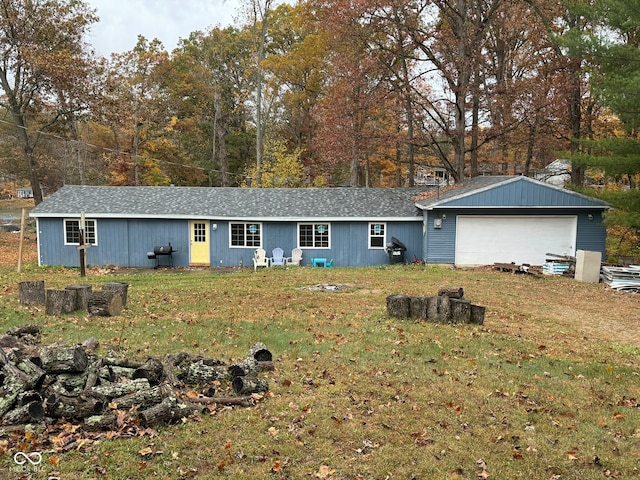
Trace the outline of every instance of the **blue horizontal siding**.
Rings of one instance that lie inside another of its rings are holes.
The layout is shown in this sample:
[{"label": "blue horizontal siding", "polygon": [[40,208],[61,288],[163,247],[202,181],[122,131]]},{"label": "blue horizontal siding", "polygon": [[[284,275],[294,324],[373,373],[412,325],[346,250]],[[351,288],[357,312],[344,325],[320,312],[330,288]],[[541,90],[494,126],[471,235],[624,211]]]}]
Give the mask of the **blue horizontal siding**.
[{"label": "blue horizontal siding", "polygon": [[[606,229],[602,217],[602,208],[590,210],[578,210],[572,211],[564,208],[534,209],[529,208],[517,209],[487,209],[480,211],[476,209],[453,209],[425,211],[424,216],[425,220],[424,257],[427,263],[438,263],[455,264],[455,253],[457,214],[480,214],[484,215],[495,214],[518,215],[577,215],[576,250],[599,251],[604,257],[606,250]],[[442,222],[442,226],[439,230],[434,227],[434,220],[441,218],[443,214],[447,217]]]},{"label": "blue horizontal siding", "polygon": [[604,224],[601,210],[580,212],[578,215],[577,230],[576,250],[595,251],[601,253],[604,260],[606,256],[606,228]]},{"label": "blue horizontal siding", "polygon": [[555,188],[546,185],[525,181],[520,182],[511,182],[466,196],[446,202],[447,207],[512,207],[516,206],[527,207],[582,207],[595,206],[593,199],[566,190]]},{"label": "blue horizontal siding", "polygon": [[[453,264],[455,260],[456,217],[456,213],[449,211],[444,212],[435,210],[433,211],[425,211],[425,236],[424,240],[425,244],[425,254],[424,258],[427,263],[436,263]],[[435,220],[441,220],[441,228],[436,228],[434,224]],[[446,219],[442,220],[442,214],[446,214]]]}]

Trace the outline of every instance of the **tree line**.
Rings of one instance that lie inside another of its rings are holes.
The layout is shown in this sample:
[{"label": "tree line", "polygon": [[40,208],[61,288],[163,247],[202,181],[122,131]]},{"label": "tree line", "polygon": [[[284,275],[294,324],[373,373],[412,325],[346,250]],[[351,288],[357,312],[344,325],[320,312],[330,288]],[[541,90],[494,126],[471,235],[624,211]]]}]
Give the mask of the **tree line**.
[{"label": "tree line", "polygon": [[628,225],[640,227],[640,206],[636,185],[640,171],[639,114],[640,13],[634,0],[306,0],[277,4],[272,0],[245,0],[239,25],[191,32],[169,53],[159,41],[140,36],[132,50],[103,58],[96,55],[86,36],[99,17],[83,0],[0,0],[0,85],[2,89],[0,127],[0,172],[30,181],[36,202],[64,184],[246,186],[262,187],[351,186],[413,186],[417,171],[439,166],[455,181],[483,174],[531,174],[558,158],[571,160],[571,180],[576,189],[597,182],[602,195],[622,206]]}]

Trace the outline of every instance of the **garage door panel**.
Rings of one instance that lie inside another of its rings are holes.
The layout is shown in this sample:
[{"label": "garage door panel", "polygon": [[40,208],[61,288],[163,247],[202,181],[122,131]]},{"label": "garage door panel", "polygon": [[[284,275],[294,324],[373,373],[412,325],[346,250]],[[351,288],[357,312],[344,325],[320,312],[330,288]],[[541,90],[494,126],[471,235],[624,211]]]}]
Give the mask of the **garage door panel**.
[{"label": "garage door panel", "polygon": [[548,253],[575,255],[575,243],[577,224],[577,216],[457,216],[455,265],[487,265],[499,262],[528,263],[538,265],[543,264]]}]

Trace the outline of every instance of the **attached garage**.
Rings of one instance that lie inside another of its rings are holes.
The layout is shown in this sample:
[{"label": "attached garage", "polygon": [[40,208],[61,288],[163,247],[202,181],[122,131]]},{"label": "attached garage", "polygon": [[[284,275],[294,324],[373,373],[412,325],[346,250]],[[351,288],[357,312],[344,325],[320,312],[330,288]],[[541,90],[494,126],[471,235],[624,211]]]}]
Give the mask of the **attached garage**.
[{"label": "attached garage", "polygon": [[460,214],[457,218],[457,229],[455,255],[456,265],[488,265],[508,259],[518,264],[527,263],[534,265],[542,265],[549,252],[566,255],[575,255],[575,244],[577,228],[577,216],[518,216],[508,215],[498,216],[482,215],[474,216]]},{"label": "attached garage", "polygon": [[526,263],[534,265],[543,265],[549,253],[575,256],[578,250],[597,251],[605,255],[606,231],[602,214],[609,208],[606,203],[569,190],[522,176],[488,176],[469,179],[463,183],[444,187],[434,192],[428,192],[416,200],[416,206],[422,210],[424,219],[423,238],[424,260],[428,263],[442,263],[463,266],[491,265],[495,263]]}]

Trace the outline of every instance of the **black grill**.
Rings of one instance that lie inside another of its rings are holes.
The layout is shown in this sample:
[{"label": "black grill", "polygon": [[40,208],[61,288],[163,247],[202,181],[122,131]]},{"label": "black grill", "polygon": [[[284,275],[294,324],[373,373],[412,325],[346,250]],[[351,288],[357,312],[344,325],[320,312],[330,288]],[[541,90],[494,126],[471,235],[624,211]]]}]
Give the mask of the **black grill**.
[{"label": "black grill", "polygon": [[391,242],[387,244],[385,250],[389,258],[391,263],[404,263],[404,256],[407,249],[405,245],[399,240],[395,237],[391,237]]},{"label": "black grill", "polygon": [[168,266],[173,266],[172,255],[176,250],[172,246],[170,242],[167,246],[154,246],[153,252],[148,252],[147,255],[148,259],[152,259],[155,260],[155,268],[157,269],[160,265],[160,258],[165,257],[168,259]]}]

